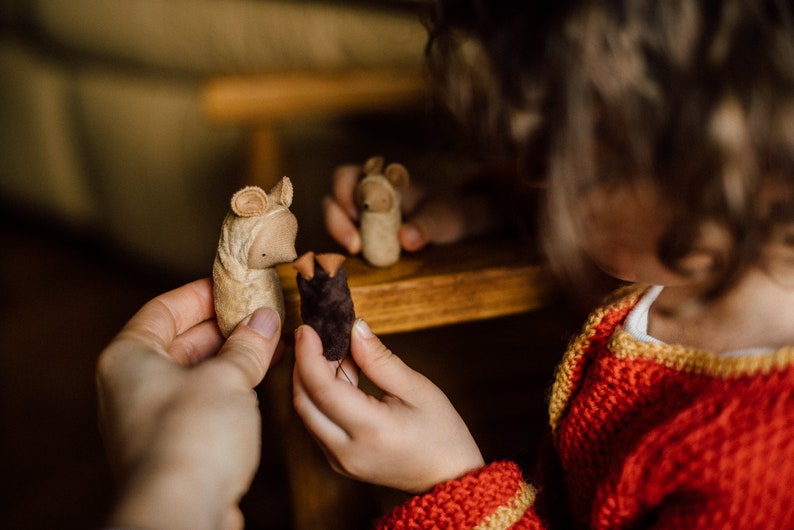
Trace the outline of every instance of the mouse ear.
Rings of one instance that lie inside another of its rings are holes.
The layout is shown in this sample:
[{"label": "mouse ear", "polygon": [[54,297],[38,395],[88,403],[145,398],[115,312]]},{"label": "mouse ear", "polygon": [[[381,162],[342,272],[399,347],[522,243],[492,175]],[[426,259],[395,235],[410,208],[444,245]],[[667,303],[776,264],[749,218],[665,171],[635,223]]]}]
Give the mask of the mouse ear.
[{"label": "mouse ear", "polygon": [[396,163],[391,163],[386,167],[384,175],[391,184],[397,189],[402,189],[408,185],[410,179],[408,171],[402,164]]},{"label": "mouse ear", "polygon": [[292,266],[304,280],[310,281],[309,280],[313,279],[315,272],[315,257],[314,252],[308,251],[295,260],[292,264]]},{"label": "mouse ear", "polygon": [[381,174],[384,164],[384,156],[373,156],[366,161],[364,165],[364,173],[368,176],[373,175],[377,175]]},{"label": "mouse ear", "polygon": [[342,265],[346,258],[342,254],[334,253],[325,253],[323,254],[318,254],[315,258],[320,267],[328,273],[329,277],[334,277]]},{"label": "mouse ear", "polygon": [[294,190],[291,181],[288,177],[284,176],[270,191],[270,195],[274,197],[277,203],[289,207],[293,200]]},{"label": "mouse ear", "polygon": [[233,195],[231,199],[231,209],[236,215],[244,217],[249,217],[263,214],[267,209],[268,199],[266,193],[260,188],[256,186],[249,186],[240,190]]}]

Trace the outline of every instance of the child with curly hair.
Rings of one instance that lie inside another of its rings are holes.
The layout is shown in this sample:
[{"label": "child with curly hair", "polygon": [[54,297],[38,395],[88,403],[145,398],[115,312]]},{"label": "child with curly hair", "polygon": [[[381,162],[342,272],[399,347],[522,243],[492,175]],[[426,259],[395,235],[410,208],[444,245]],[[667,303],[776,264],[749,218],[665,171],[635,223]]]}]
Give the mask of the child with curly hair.
[{"label": "child with curly hair", "polygon": [[[379,400],[360,391],[323,358],[321,343],[311,327],[296,330],[295,406],[336,470],[359,479],[417,494],[379,521],[379,528],[794,528],[794,152],[794,21],[791,2],[780,0],[726,0],[503,2],[484,0],[445,0],[434,3],[428,57],[438,85],[454,111],[484,134],[513,146],[527,178],[541,180],[546,194],[540,229],[549,263],[574,287],[588,289],[590,265],[629,283],[596,309],[571,343],[556,372],[549,405],[554,454],[529,481],[514,462],[485,462],[466,425],[441,391],[387,349],[361,320],[351,334],[354,364],[385,392]],[[335,198],[325,202],[329,229],[339,241],[356,251],[354,221],[345,214],[354,167],[340,170]],[[425,212],[402,227],[405,248],[466,234],[458,215],[446,208],[447,223],[427,221]]]}]

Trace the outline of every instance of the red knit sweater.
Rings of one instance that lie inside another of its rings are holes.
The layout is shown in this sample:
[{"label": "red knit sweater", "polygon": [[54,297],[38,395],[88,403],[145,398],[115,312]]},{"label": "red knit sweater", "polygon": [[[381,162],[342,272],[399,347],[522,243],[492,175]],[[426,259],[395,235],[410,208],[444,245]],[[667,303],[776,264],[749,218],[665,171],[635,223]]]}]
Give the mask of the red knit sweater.
[{"label": "red knit sweater", "polygon": [[[591,315],[581,334],[574,340],[558,368],[550,403],[550,419],[557,455],[563,470],[566,510],[578,528],[648,527],[677,529],[754,528],[794,528],[794,346],[767,354],[729,358],[675,346],[638,342],[622,329],[623,321],[642,293],[634,288]],[[379,522],[378,528],[414,529],[527,528],[554,528],[553,522],[543,521],[534,510],[535,488],[526,484],[516,464],[498,461],[457,480],[438,485],[432,492],[409,500]]]}]

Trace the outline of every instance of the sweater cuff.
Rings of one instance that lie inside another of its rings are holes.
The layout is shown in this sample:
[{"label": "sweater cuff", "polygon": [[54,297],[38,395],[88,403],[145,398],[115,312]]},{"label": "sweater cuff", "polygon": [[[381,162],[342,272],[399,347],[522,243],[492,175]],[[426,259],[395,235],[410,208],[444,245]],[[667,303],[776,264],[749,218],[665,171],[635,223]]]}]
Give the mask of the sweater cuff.
[{"label": "sweater cuff", "polygon": [[429,493],[415,497],[397,507],[378,522],[377,529],[406,529],[443,528],[452,530],[478,528],[506,528],[522,519],[535,501],[535,489],[524,482],[520,469],[515,463],[506,461],[491,463],[458,479],[439,484]]}]

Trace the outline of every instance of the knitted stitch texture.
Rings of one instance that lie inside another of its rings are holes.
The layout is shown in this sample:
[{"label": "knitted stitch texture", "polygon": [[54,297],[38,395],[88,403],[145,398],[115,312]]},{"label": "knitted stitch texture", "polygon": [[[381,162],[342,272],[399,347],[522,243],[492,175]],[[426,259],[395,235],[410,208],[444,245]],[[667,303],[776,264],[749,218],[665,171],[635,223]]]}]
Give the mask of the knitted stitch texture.
[{"label": "knitted stitch texture", "polygon": [[[509,462],[495,462],[472,472],[459,479],[440,484],[427,494],[414,497],[380,520],[377,527],[383,529],[413,530],[424,529],[448,529],[452,530],[477,529],[498,529],[510,527],[532,512],[531,508],[536,490],[524,482],[517,464]],[[513,528],[543,528],[538,522],[533,525],[523,521],[521,525]]]},{"label": "knitted stitch texture", "polygon": [[[554,494],[580,528],[677,528],[698,529],[729,528],[753,529],[794,528],[794,347],[785,348],[766,354],[729,358],[678,346],[639,342],[621,328],[623,321],[641,294],[641,289],[634,287],[593,313],[559,365],[550,401],[550,419],[568,493],[547,491],[547,498]],[[410,500],[381,521],[380,528],[544,528],[530,503],[512,502],[523,481],[515,464],[494,463],[455,481],[439,485],[431,493]],[[488,518],[509,506],[511,520]]]}]

